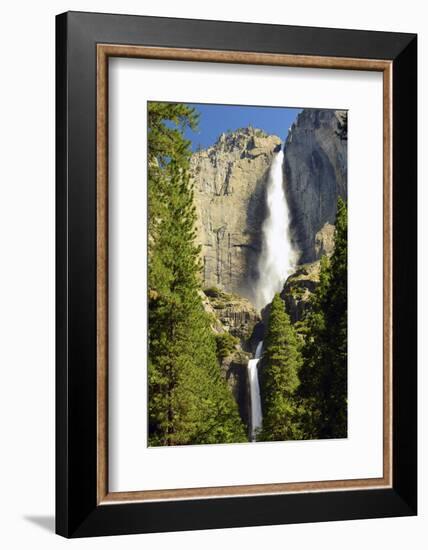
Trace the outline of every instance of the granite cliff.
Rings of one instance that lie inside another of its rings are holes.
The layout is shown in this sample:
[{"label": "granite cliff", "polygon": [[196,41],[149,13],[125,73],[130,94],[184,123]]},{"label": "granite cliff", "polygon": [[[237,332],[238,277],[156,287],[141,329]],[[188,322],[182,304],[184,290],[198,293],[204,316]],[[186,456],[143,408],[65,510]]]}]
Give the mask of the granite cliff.
[{"label": "granite cliff", "polygon": [[257,260],[260,253],[261,243],[260,229],[265,215],[264,197],[265,185],[273,155],[281,146],[280,137],[268,135],[261,130],[249,127],[222,134],[213,146],[193,154],[191,160],[191,173],[194,184],[195,202],[198,220],[197,227],[197,242],[201,245],[202,275],[204,288],[214,286],[232,293],[238,293],[251,299],[252,283],[257,276]]},{"label": "granite cliff", "polygon": [[331,254],[334,244],[333,239],[337,200],[339,196],[346,200],[347,192],[347,141],[341,133],[341,126],[346,116],[346,111],[305,109],[298,116],[296,121],[290,129],[284,148],[284,176],[286,193],[291,213],[291,228],[293,244],[300,253],[300,264],[317,261],[323,254]]},{"label": "granite cliff", "polygon": [[[203,287],[214,287],[244,296],[253,301],[253,287],[258,275],[257,266],[261,248],[261,227],[266,214],[265,197],[265,187],[273,156],[281,146],[280,137],[249,127],[222,134],[212,147],[193,153],[191,160],[191,176],[194,184],[195,204],[197,215],[196,239],[201,248]],[[299,256],[298,264],[306,264],[316,261],[324,254],[331,255],[334,245],[334,225],[338,195],[346,200],[347,192],[347,143],[340,131],[346,115],[346,111],[303,109],[290,129],[284,145],[284,161],[283,165],[285,188],[291,215],[291,231],[293,244]]]}]

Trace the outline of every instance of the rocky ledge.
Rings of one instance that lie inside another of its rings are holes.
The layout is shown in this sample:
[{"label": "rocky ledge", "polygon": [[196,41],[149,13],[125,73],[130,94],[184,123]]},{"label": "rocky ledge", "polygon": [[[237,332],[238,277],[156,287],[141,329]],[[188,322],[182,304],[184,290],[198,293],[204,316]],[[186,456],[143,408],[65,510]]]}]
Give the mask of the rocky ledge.
[{"label": "rocky ledge", "polygon": [[281,297],[285,303],[286,310],[290,316],[292,323],[295,323],[301,320],[310,307],[310,299],[316,288],[319,282],[320,268],[321,261],[319,261],[298,266],[297,270],[288,278],[281,293]]},{"label": "rocky ledge", "polygon": [[204,290],[204,307],[206,311],[214,315],[213,330],[218,333],[227,332],[238,339],[240,344],[241,348],[246,348],[248,340],[251,338],[254,328],[261,319],[260,315],[248,299],[229,293],[227,293],[215,287],[209,287]]},{"label": "rocky ledge", "polygon": [[223,291],[215,287],[208,287],[201,294],[203,306],[212,319],[212,329],[216,337],[217,353],[223,374],[237,402],[242,421],[248,426],[250,401],[247,379],[247,365],[252,356],[251,350],[254,345],[252,337],[261,320],[260,314],[247,299]]}]

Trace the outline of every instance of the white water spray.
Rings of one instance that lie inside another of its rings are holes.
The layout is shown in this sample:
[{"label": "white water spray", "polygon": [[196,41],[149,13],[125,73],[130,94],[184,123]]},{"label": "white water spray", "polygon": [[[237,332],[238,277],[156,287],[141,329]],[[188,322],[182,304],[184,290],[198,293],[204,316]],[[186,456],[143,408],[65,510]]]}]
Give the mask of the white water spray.
[{"label": "white water spray", "polygon": [[257,346],[255,358],[248,361],[248,376],[250,388],[251,412],[251,440],[255,441],[256,430],[262,426],[262,413],[260,391],[258,375],[258,365],[262,353],[263,343],[261,340]]},{"label": "white water spray", "polygon": [[273,299],[275,293],[281,291],[287,278],[291,273],[296,259],[296,255],[291,243],[289,228],[289,211],[283,185],[283,151],[281,150],[275,155],[270,169],[266,194],[267,215],[262,227],[262,250],[258,265],[259,277],[256,287],[255,295],[257,307],[261,309]]}]

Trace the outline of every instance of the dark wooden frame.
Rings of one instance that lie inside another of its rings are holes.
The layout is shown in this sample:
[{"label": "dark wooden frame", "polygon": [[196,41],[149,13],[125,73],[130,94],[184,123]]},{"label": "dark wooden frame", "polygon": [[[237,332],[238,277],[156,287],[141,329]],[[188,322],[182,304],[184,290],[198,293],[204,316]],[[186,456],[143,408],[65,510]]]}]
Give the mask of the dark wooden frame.
[{"label": "dark wooden frame", "polygon": [[[416,386],[416,35],[374,32],[70,12],[57,16],[57,379],[56,513],[58,534],[70,537],[380,517],[414,515],[417,507]],[[384,477],[378,480],[366,480],[293,484],[264,487],[231,488],[173,491],[152,495],[142,492],[120,494],[107,492],[107,391],[107,280],[106,257],[107,230],[106,215],[107,185],[107,59],[114,55],[217,62],[285,65],[383,71],[384,83]]]}]

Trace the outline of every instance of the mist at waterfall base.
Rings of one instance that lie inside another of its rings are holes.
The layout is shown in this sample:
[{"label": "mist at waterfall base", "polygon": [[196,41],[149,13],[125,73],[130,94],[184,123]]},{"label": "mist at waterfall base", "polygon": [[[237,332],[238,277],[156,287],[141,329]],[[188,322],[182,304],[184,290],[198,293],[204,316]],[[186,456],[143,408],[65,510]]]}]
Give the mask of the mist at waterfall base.
[{"label": "mist at waterfall base", "polygon": [[[267,214],[262,226],[262,249],[258,264],[259,276],[256,287],[255,295],[257,307],[261,309],[271,302],[276,292],[281,291],[287,278],[291,273],[296,260],[296,255],[291,243],[289,228],[289,211],[284,189],[283,172],[283,163],[284,155],[282,150],[277,153],[273,159],[268,178],[266,192],[266,208]],[[258,366],[263,350],[263,341],[260,341],[257,346],[255,357],[248,362],[248,377],[250,389],[251,415],[251,441],[255,441],[257,432],[262,426],[263,420],[258,372]]]}]

